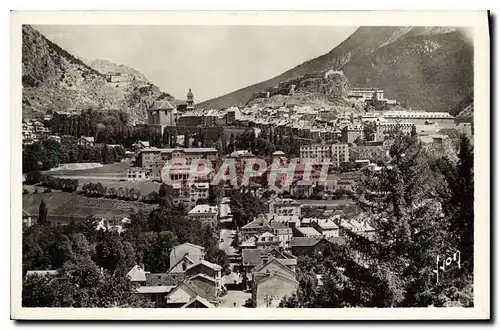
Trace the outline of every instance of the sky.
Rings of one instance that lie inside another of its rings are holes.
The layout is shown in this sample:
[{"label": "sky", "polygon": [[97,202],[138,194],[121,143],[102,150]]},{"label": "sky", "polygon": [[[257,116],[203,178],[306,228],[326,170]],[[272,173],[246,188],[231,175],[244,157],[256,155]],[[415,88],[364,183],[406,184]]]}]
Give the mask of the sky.
[{"label": "sky", "polygon": [[171,94],[178,99],[185,99],[187,91],[190,87],[194,93],[195,103],[226,94],[233,91],[271,78],[300,64],[330,51],[355,31],[356,27],[313,26],[149,26],[43,25],[33,26],[52,41],[79,58],[87,60],[102,59],[134,68],[142,73],[163,91]]}]

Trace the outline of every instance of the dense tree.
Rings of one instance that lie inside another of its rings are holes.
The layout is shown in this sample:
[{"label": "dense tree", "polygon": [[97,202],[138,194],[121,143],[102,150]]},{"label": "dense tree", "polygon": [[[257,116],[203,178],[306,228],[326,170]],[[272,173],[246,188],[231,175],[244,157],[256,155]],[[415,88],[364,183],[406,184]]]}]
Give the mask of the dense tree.
[{"label": "dense tree", "polygon": [[[358,188],[357,201],[360,208],[366,211],[367,221],[376,229],[373,237],[345,230],[347,246],[332,253],[332,257],[327,257],[322,260],[300,259],[299,269],[309,268],[323,275],[323,284],[316,292],[313,299],[307,298],[305,282],[301,284],[297,294],[283,301],[281,307],[390,307],[441,306],[457,303],[463,306],[471,306],[470,278],[456,267],[441,275],[438,282],[433,271],[436,267],[436,257],[445,255],[457,245],[457,234],[450,230],[451,212],[445,206],[448,201],[441,196],[450,196],[444,176],[434,170],[432,160],[425,153],[414,137],[409,137],[396,133],[390,149],[391,160],[380,173],[365,171]],[[442,190],[448,191],[448,194],[441,194]],[[318,262],[323,266],[313,266]]]},{"label": "dense tree", "polygon": [[58,235],[55,242],[51,248],[50,253],[51,254],[52,266],[55,270],[61,267],[68,261],[74,259],[74,254],[72,248],[72,243],[69,237],[65,235]]},{"label": "dense tree", "polygon": [[23,280],[22,303],[23,307],[74,307],[78,308],[145,307],[154,307],[151,304],[139,299],[134,293],[134,288],[127,277],[105,271],[101,271],[93,261],[88,259],[75,263],[67,263],[63,268],[59,270],[56,277],[35,275],[27,277]]},{"label": "dense tree", "polygon": [[159,205],[162,206],[172,206],[173,204],[174,191],[173,191],[172,187],[164,183],[162,183],[159,189],[158,195],[159,197]]},{"label": "dense tree", "polygon": [[120,261],[125,257],[122,244],[118,235],[114,233],[108,231],[100,232],[100,236],[99,241],[96,246],[96,262],[99,266],[109,270],[114,271],[118,266]]},{"label": "dense tree", "polygon": [[177,238],[175,234],[170,231],[165,231],[158,233],[156,240],[150,251],[145,256],[144,263],[148,268],[152,272],[160,273],[161,272],[167,272],[170,268],[170,252],[173,246],[177,245]]},{"label": "dense tree", "polygon": [[45,226],[46,226],[50,225],[48,221],[48,219],[47,215],[48,211],[47,207],[43,199],[42,200],[39,207],[38,224]]},{"label": "dense tree", "polygon": [[226,254],[223,250],[221,250],[216,247],[212,247],[206,252],[205,259],[208,261],[221,266],[222,268],[222,275],[226,275],[230,274],[229,261],[229,260]]},{"label": "dense tree", "polygon": [[84,234],[87,239],[91,242],[95,242],[96,237],[97,233],[97,226],[99,222],[99,221],[96,217],[92,216],[87,216],[85,220],[80,224],[80,232]]},{"label": "dense tree", "polygon": [[[92,146],[78,145],[75,140],[64,138],[60,143],[50,139],[45,139],[23,147],[23,173],[27,173],[35,171],[48,170],[62,163],[83,162],[99,162],[108,163],[121,161],[125,156],[125,149],[120,146],[114,146],[105,150],[102,145],[97,144]],[[105,156],[107,160],[103,159]]]},{"label": "dense tree", "polygon": [[237,228],[241,227],[252,221],[258,215],[266,212],[265,205],[262,199],[248,192],[241,192],[237,190],[232,190],[230,196],[230,201],[231,211],[233,215],[233,219],[234,227]]}]

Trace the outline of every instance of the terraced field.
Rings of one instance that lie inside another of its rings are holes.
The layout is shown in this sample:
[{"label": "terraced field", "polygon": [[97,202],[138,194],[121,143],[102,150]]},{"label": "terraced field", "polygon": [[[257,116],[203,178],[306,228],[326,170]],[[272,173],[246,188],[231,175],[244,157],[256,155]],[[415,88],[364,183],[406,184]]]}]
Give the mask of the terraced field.
[{"label": "terraced field", "polygon": [[40,203],[43,199],[47,206],[49,217],[66,218],[69,220],[72,216],[76,219],[83,219],[88,216],[104,217],[108,218],[113,217],[125,217],[129,215],[131,211],[142,209],[148,212],[157,206],[138,202],[125,201],[100,198],[90,198],[79,195],[75,193],[58,192],[44,193],[39,193],[35,194],[29,194],[23,195],[23,210],[32,215],[37,216]]}]

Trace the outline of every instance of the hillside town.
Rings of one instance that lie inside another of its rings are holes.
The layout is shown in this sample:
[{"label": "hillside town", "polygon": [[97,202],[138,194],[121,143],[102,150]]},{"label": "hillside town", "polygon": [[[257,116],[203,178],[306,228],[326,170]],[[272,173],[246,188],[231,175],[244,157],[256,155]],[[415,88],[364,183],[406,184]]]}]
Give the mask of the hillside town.
[{"label": "hillside town", "polygon": [[[391,162],[390,150],[396,136],[414,137],[420,145],[431,147],[433,155],[457,157],[454,146],[458,135],[472,137],[472,126],[467,123],[454,123],[454,117],[447,113],[396,108],[379,111],[347,111],[343,108],[287,104],[278,107],[258,106],[222,109],[199,109],[195,106],[193,93],[190,89],[185,102],[156,101],[147,106],[148,122],[134,128],[148,132],[150,139],[138,139],[128,146],[107,143],[101,136],[73,136],[61,134],[55,126],[59,118],[79,116],[73,114],[55,113],[42,119],[23,122],[22,130],[24,150],[42,143],[72,143],[81,148],[96,148],[106,158],[103,148],[123,149],[115,160],[121,169],[104,177],[91,189],[92,171],[50,169],[31,178],[33,173],[27,173],[25,180],[25,198],[38,192],[29,192],[28,187],[46,186],[40,205],[23,205],[23,223],[27,231],[40,222],[63,227],[74,226],[75,220],[96,227],[86,229],[93,233],[113,233],[118,236],[103,236],[106,241],[122,238],[137,230],[139,213],[121,216],[107,209],[107,217],[50,214],[58,206],[49,196],[52,189],[66,191],[60,182],[66,180],[84,180],[87,184],[76,183],[73,191],[91,198],[111,199],[136,194],[130,199],[141,203],[159,203],[159,208],[173,208],[186,221],[199,227],[204,238],[194,242],[179,237],[169,241],[161,254],[163,267],[152,267],[133,255],[135,249],[120,251],[119,257],[129,261],[125,277],[131,282],[133,296],[158,308],[277,307],[287,298],[297,294],[301,287],[298,270],[305,258],[329,255],[344,247],[353,233],[369,240],[377,240],[371,212],[356,211],[356,193],[366,172],[382,172]],[[350,88],[349,99],[359,107],[375,101],[398,104],[383,98],[383,90],[376,88]],[[56,279],[59,269],[25,269],[25,280],[37,275]],[[139,192],[145,183],[155,184],[160,190],[141,197]],[[261,205],[247,215],[243,199],[251,199]],[[316,271],[312,273],[316,288],[322,287],[324,272]],[[116,182],[127,184],[126,192],[121,192],[111,186]],[[360,251],[351,251],[361,263],[363,259]],[[270,142],[263,149],[258,146],[262,139]],[[109,266],[106,260],[101,262],[101,272]],[[45,209],[38,214],[26,209]],[[156,133],[163,138],[159,143],[154,137]],[[276,147],[287,145],[286,152]],[[168,148],[162,143],[168,139]]]},{"label": "hillside town", "polygon": [[[210,87],[205,84],[191,85],[196,78],[188,75],[174,82],[184,95],[180,100],[151,83],[140,71],[104,60],[85,61],[65,51],[29,25],[23,26],[22,173],[22,220],[22,245],[22,307],[143,308],[317,308],[474,307],[474,134],[472,80],[467,59],[471,49],[453,28],[389,27],[361,27],[331,52],[266,81],[200,103],[196,96]],[[380,55],[379,50],[412,41],[416,45]],[[434,74],[437,59],[452,64]],[[455,66],[457,71],[450,79],[444,72]],[[459,61],[447,55],[461,54]]]}]

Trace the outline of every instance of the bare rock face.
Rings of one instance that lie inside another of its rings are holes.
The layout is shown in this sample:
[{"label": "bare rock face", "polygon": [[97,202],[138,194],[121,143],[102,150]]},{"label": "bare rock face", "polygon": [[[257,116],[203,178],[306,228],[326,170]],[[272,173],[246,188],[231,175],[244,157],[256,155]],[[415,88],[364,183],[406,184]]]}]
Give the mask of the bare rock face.
[{"label": "bare rock face", "polygon": [[343,100],[347,98],[349,90],[348,83],[346,78],[342,72],[333,72],[328,75],[328,71],[325,75],[323,87],[323,92],[329,99],[338,100]]},{"label": "bare rock face", "polygon": [[[158,100],[163,99],[174,100],[170,94],[162,92],[159,88],[148,81],[144,75],[134,69],[101,60],[93,61],[88,65],[46,38],[34,28],[25,24],[22,29],[22,83],[23,87],[22,108],[24,118],[43,116],[48,110],[53,111],[77,112],[81,110],[90,108],[108,110],[122,110],[128,112],[132,123],[138,123],[145,122],[147,115],[142,101],[148,99]],[[105,78],[105,74],[109,71],[129,74],[131,77],[130,81],[118,83],[110,83]]]}]

